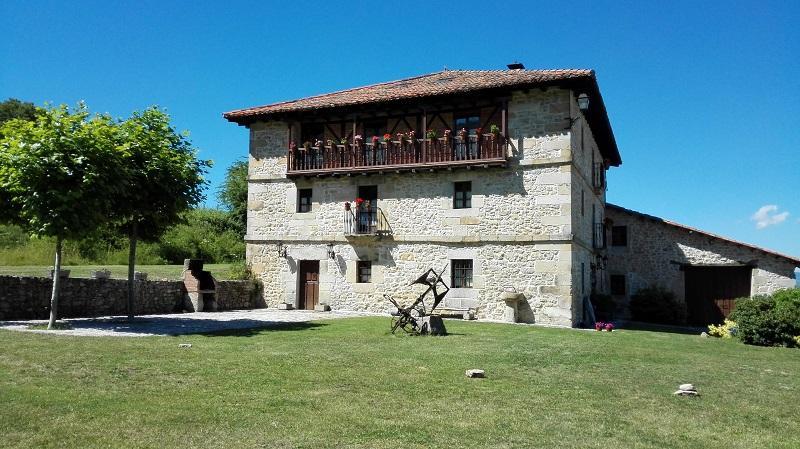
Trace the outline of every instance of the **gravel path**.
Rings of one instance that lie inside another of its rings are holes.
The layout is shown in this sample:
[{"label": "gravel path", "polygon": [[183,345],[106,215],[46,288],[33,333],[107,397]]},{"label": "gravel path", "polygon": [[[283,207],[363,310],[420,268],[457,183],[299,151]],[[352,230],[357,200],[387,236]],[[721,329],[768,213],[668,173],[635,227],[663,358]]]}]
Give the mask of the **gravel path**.
[{"label": "gravel path", "polygon": [[137,316],[131,324],[123,317],[108,317],[65,319],[73,328],[70,330],[32,330],[27,327],[32,324],[47,324],[46,320],[16,321],[0,321],[0,329],[74,336],[112,336],[131,337],[177,335],[213,332],[236,329],[250,329],[286,325],[282,323],[305,323],[311,321],[366,316],[383,316],[371,313],[339,311],[321,312],[302,310],[285,311],[274,309],[255,309],[207,313],[207,312],[160,315],[149,315]]}]

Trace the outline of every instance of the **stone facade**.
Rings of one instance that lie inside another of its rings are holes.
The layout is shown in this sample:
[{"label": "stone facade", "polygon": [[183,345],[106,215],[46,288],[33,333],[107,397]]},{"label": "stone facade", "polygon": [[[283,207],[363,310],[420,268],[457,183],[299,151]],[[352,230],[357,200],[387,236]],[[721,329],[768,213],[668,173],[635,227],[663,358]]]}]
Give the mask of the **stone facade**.
[{"label": "stone facade", "polygon": [[741,265],[752,266],[751,295],[768,294],[780,289],[795,287],[794,270],[800,263],[796,260],[668,222],[613,206],[608,206],[606,213],[611,225],[627,227],[627,246],[608,246],[608,274],[625,276],[625,295],[614,297],[625,314],[630,296],[643,287],[658,285],[672,291],[678,301],[685,302],[685,266],[734,266]]},{"label": "stone facade", "polygon": [[[580,276],[576,278],[575,262],[582,261],[588,273],[596,254],[591,245],[592,204],[601,217],[605,192],[591,189],[591,160],[602,161],[591,131],[580,119],[569,129],[566,118],[580,115],[572,90],[554,88],[513,92],[508,103],[509,161],[506,168],[458,169],[427,172],[344,177],[286,178],[286,155],[289,142],[289,123],[273,121],[250,124],[250,170],[247,242],[247,260],[262,282],[267,306],[285,302],[298,306],[298,267],[301,260],[320,260],[320,300],[333,308],[382,312],[388,310],[384,293],[407,302],[418,293],[407,285],[428,268],[440,269],[455,259],[473,260],[473,288],[452,289],[443,306],[457,310],[476,309],[478,318],[503,319],[505,306],[500,293],[511,288],[526,295],[519,312],[520,321],[572,326],[583,317]],[[356,199],[359,186],[377,186],[379,207],[383,211],[392,233],[382,238],[345,236],[343,225],[344,203]],[[472,207],[464,209],[453,208],[453,184],[462,181],[472,182]],[[298,189],[312,188],[312,211],[297,213]],[[356,261],[372,261],[372,278],[370,283],[356,282]],[[287,257],[278,257],[277,244],[286,245]],[[333,244],[335,259],[328,258],[328,245]],[[583,190],[583,208],[575,192]],[[450,271],[446,270],[446,282],[450,283]]]},{"label": "stone facade", "polygon": [[[127,314],[127,281],[118,279],[102,279],[62,278],[58,311],[59,317],[66,318],[123,315]],[[52,280],[47,278],[30,277],[0,276],[0,320],[46,319],[49,315],[49,305],[52,286]],[[182,281],[137,281],[135,308],[137,315],[173,313],[183,311],[186,292]],[[216,295],[219,310],[250,309],[264,306],[258,287],[251,281],[218,281]]]}]

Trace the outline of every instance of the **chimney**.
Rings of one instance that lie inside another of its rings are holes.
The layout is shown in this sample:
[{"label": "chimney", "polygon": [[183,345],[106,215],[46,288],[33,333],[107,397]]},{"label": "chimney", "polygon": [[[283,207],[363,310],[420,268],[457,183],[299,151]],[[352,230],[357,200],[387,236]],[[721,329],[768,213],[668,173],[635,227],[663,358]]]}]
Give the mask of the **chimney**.
[{"label": "chimney", "polygon": [[511,70],[518,70],[525,69],[524,65],[522,63],[515,61],[516,62],[507,65],[508,69]]}]

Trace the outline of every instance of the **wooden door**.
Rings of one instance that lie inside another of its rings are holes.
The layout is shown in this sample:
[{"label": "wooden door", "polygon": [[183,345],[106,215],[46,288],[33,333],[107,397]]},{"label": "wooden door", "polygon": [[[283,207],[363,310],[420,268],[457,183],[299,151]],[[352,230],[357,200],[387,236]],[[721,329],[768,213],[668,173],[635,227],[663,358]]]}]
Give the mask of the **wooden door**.
[{"label": "wooden door", "polygon": [[299,274],[299,281],[300,285],[299,294],[298,307],[302,309],[311,310],[319,303],[319,261],[305,260],[307,261],[300,261]]},{"label": "wooden door", "polygon": [[733,309],[736,298],[749,296],[751,289],[751,267],[736,266],[724,267],[686,267],[685,272],[685,287],[687,310],[687,320],[690,324],[701,326],[720,323],[729,316]]}]

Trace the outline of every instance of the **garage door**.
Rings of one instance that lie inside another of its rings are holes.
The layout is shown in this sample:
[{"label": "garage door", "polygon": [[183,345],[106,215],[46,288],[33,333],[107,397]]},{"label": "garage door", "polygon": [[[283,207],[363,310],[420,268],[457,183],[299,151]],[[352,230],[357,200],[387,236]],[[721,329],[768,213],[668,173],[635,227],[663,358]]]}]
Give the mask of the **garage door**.
[{"label": "garage door", "polygon": [[715,266],[711,267],[707,266],[700,267],[692,266],[685,268],[685,293],[687,308],[687,320],[689,324],[701,326],[720,323],[732,312],[736,298],[749,296],[751,291],[751,267],[735,266],[725,267]]}]

